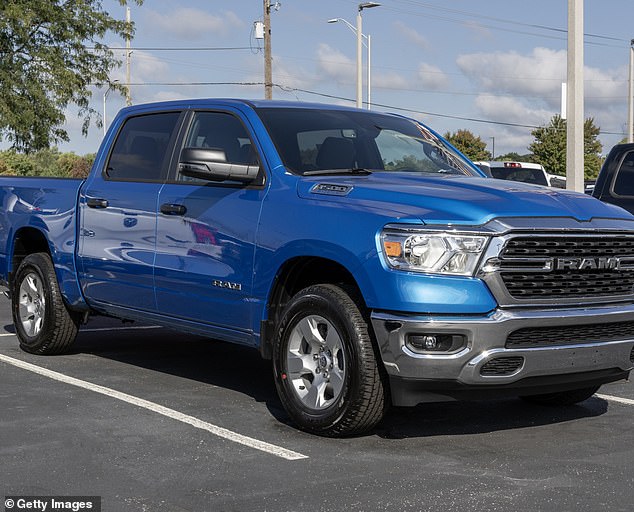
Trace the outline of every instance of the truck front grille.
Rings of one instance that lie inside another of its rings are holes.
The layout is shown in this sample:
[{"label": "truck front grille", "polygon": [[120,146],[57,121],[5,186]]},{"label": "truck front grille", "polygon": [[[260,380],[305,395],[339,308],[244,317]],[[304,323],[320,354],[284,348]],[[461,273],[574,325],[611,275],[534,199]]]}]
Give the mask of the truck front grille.
[{"label": "truck front grille", "polygon": [[524,328],[510,333],[506,341],[505,347],[509,349],[519,349],[561,346],[634,339],[634,321],[622,322],[567,326]]},{"label": "truck front grille", "polygon": [[525,301],[536,300],[611,298],[631,296],[634,292],[634,237],[608,235],[561,236],[522,236],[511,238],[506,244],[499,258],[499,270],[504,287],[512,298]]},{"label": "truck front grille", "polygon": [[581,273],[577,271],[555,271],[547,274],[503,273],[502,279],[510,295],[517,299],[591,297],[603,297],[627,295],[631,294],[634,288],[634,271],[585,271]]}]

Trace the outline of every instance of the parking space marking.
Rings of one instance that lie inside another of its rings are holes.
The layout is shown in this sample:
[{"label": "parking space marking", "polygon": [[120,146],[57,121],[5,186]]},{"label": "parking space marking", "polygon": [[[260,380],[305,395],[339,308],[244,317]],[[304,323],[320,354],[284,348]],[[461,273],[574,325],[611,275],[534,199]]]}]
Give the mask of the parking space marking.
[{"label": "parking space marking", "polygon": [[14,358],[0,354],[0,360],[6,363],[58,381],[95,392],[151,411],[204,430],[224,439],[288,460],[308,459],[308,456],[253,438],[234,432],[180,412],[140,398],[63,374]]},{"label": "parking space marking", "polygon": [[0,333],[0,337],[2,337],[17,336],[14,333]]},{"label": "parking space marking", "polygon": [[596,394],[595,396],[602,399],[619,403],[627,405],[631,405],[634,406],[634,400],[608,395],[600,394]]}]

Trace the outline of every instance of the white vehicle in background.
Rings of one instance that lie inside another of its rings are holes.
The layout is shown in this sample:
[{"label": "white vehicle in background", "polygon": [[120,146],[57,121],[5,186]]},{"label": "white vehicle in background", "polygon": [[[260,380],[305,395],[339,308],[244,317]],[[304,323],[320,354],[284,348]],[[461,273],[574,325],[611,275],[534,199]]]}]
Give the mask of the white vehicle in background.
[{"label": "white vehicle in background", "polygon": [[481,161],[474,163],[489,176],[494,178],[515,181],[560,188],[565,188],[566,184],[566,177],[555,175],[547,173],[543,166],[539,164],[527,162],[503,161]]}]

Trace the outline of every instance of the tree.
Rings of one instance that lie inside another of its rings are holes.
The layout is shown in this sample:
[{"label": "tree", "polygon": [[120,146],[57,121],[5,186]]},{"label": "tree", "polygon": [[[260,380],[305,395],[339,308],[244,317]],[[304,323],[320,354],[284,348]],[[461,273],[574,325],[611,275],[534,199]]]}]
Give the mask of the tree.
[{"label": "tree", "polygon": [[[27,152],[49,147],[56,142],[68,140],[68,134],[63,128],[66,107],[72,104],[78,106],[78,115],[83,119],[83,134],[87,133],[91,120],[96,116],[100,125],[99,114],[90,105],[91,85],[103,84],[122,91],[124,87],[109,80],[110,71],[120,64],[109,49],[100,42],[109,31],[123,38],[132,34],[133,27],[124,21],[114,19],[102,7],[100,0],[3,0],[0,4],[0,138],[10,141],[14,149]],[[127,0],[119,0],[121,5],[125,5]],[[140,5],[143,0],[133,0]]]},{"label": "tree", "polygon": [[531,154],[526,154],[522,155],[516,152],[510,152],[505,154],[494,157],[496,161],[506,161],[527,162],[533,162],[534,156]]},{"label": "tree", "polygon": [[486,150],[486,143],[478,136],[476,136],[468,130],[461,129],[453,133],[447,132],[444,136],[449,142],[470,159],[474,161],[486,161],[491,159],[491,153]]},{"label": "tree", "polygon": [[[548,172],[559,175],[566,175],[566,148],[567,144],[566,133],[566,121],[558,115],[554,115],[548,126],[539,127],[531,132],[535,139],[528,148],[534,155],[535,162],[540,163]],[[595,125],[593,118],[587,118],[584,123],[584,174],[586,179],[592,179],[596,178],[600,169],[602,145],[598,138],[601,129]]]}]

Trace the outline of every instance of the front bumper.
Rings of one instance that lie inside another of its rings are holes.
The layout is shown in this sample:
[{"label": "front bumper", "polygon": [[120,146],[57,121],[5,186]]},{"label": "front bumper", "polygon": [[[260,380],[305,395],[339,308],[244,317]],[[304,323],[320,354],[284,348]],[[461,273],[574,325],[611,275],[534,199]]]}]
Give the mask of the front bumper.
[{"label": "front bumper", "polygon": [[[626,378],[633,366],[634,350],[634,335],[624,333],[622,338],[610,340],[587,338],[581,343],[568,339],[527,348],[506,348],[507,337],[516,330],[528,328],[575,328],[634,321],[634,304],[614,306],[568,309],[499,309],[486,316],[418,316],[379,312],[372,312],[372,322],[385,368],[391,380],[393,404],[398,405],[412,405],[427,401],[441,401],[469,396],[495,396],[497,391],[505,395],[537,394],[562,390],[588,387]],[[405,344],[409,335],[444,335],[463,335],[466,341],[465,347],[453,353],[418,353]],[[502,371],[489,372],[498,362]],[[515,364],[510,367],[505,366],[507,360]]]}]

